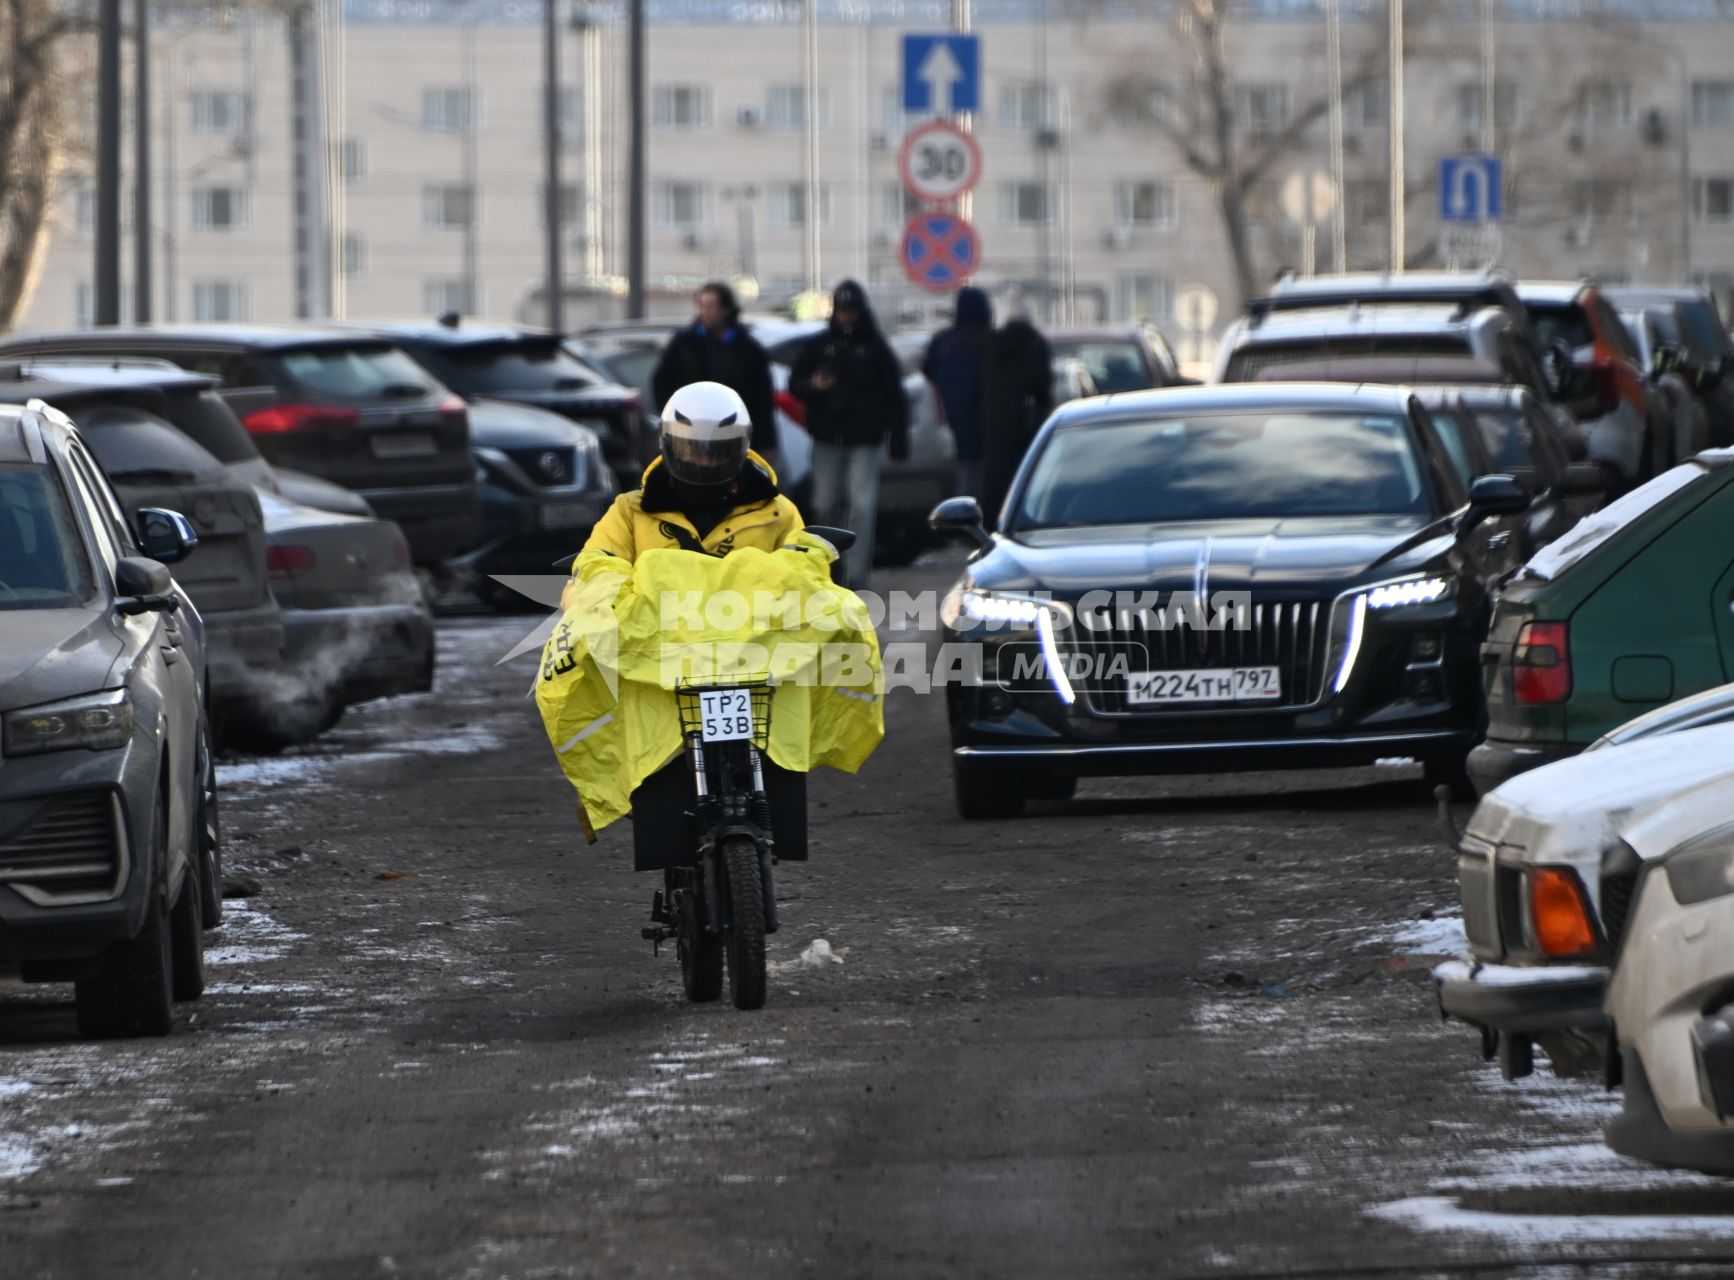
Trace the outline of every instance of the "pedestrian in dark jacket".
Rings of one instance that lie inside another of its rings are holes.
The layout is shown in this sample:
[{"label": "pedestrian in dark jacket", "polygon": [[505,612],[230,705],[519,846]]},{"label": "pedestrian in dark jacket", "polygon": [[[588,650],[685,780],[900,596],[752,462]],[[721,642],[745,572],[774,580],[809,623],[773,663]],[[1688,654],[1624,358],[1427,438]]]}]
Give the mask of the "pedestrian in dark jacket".
[{"label": "pedestrian in dark jacket", "polygon": [[699,382],[716,382],[734,389],[745,404],[752,421],[752,449],[775,467],[777,439],[769,355],[741,321],[739,308],[731,287],[718,281],[704,285],[696,295],[697,316],[692,324],[674,332],[653,373],[652,389],[659,409],[679,388]]},{"label": "pedestrian in dark jacket", "polygon": [[789,390],[806,405],[806,426],[813,439],[812,504],[817,521],[844,525],[859,536],[847,557],[852,586],[866,585],[872,558],[882,454],[888,444],[893,463],[908,459],[908,409],[899,362],[879,329],[861,285],[847,279],[835,289],[831,319],[825,332],[812,339],[797,356],[790,375]]},{"label": "pedestrian in dark jacket", "polygon": [[982,491],[978,496],[990,525],[996,522],[1016,472],[1035,435],[1054,408],[1051,349],[1043,336],[1026,318],[1014,317],[994,333],[988,348],[983,406]]},{"label": "pedestrian in dark jacket", "polygon": [[954,325],[933,335],[923,361],[923,372],[937,393],[955,441],[961,493],[980,496],[982,485],[983,404],[986,384],[985,367],[992,334],[992,308],[987,294],[978,288],[964,287],[957,295]]}]

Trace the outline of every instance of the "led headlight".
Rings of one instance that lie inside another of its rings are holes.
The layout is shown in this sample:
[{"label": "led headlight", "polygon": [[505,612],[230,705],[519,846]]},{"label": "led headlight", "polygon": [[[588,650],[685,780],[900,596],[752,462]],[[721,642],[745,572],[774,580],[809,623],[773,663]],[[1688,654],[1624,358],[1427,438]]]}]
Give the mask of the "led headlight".
[{"label": "led headlight", "polygon": [[1734,893],[1734,826],[1723,826],[1695,838],[1667,857],[1664,864],[1671,889],[1677,902],[1683,905],[1693,905]]},{"label": "led headlight", "polygon": [[3,752],[12,757],[73,749],[104,750],[122,747],[130,740],[133,728],[133,709],[126,690],[116,690],[5,713],[3,720]]},{"label": "led headlight", "polygon": [[1445,577],[1415,577],[1383,583],[1368,589],[1366,596],[1368,609],[1381,611],[1436,603],[1450,598],[1454,593],[1456,584],[1454,579]]},{"label": "led headlight", "polygon": [[1035,630],[1039,621],[1045,617],[1054,628],[1062,630],[1070,625],[1072,618],[1071,608],[1062,602],[1028,596],[966,588],[957,594],[957,612],[960,629],[975,627],[986,629]]}]

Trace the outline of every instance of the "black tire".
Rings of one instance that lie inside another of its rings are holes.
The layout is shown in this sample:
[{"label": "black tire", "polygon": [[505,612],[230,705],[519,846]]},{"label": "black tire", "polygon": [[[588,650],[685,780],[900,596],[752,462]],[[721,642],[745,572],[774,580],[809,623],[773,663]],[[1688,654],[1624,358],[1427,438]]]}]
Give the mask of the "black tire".
[{"label": "black tire", "polygon": [[189,866],[177,899],[169,915],[169,928],[171,951],[172,995],[176,1002],[195,1001],[202,996],[205,986],[202,904],[202,896],[197,867]]},{"label": "black tire", "polygon": [[1425,784],[1430,796],[1441,785],[1449,787],[1453,800],[1470,801],[1477,799],[1477,791],[1467,769],[1467,754],[1425,760],[1423,764]]},{"label": "black tire", "polygon": [[[167,1035],[173,1024],[173,963],[169,914],[159,883],[154,878],[147,891],[149,902],[145,923],[137,936],[112,945],[103,956],[98,976],[75,983],[75,1011],[80,1035],[95,1038]],[[167,832],[166,802],[159,798],[153,837],[155,844],[140,863],[154,877],[161,877],[165,859]]]},{"label": "black tire", "polygon": [[[697,904],[689,901],[681,910],[677,922],[677,952],[680,963],[684,991],[689,1001],[696,1003],[712,1002],[720,998],[724,976],[723,940],[719,934],[704,931],[700,923]],[[698,892],[696,884],[690,892]]]},{"label": "black tire", "polygon": [[199,809],[195,817],[199,880],[200,915],[203,928],[214,929],[221,925],[223,900],[220,807],[213,754],[207,729],[200,745],[201,752]]},{"label": "black tire", "polygon": [[960,817],[967,820],[1010,819],[1020,817],[1024,812],[1026,795],[1015,779],[1006,775],[969,768],[954,762],[954,786],[956,807]]},{"label": "black tire", "polygon": [[726,871],[731,925],[727,931],[726,956],[731,999],[736,1009],[751,1010],[760,1008],[765,1004],[767,993],[765,907],[757,846],[746,837],[734,837],[724,842],[721,859]]}]

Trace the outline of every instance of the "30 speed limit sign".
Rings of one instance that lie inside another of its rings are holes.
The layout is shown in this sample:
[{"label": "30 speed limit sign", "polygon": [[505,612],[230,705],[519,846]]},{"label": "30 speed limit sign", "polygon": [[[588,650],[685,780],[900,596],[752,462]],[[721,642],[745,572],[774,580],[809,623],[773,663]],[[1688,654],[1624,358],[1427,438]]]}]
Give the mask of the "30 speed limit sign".
[{"label": "30 speed limit sign", "polygon": [[900,156],[900,168],[905,187],[912,196],[923,202],[936,203],[952,200],[968,192],[977,184],[982,172],[982,156],[979,146],[971,136],[949,122],[933,121],[910,132],[904,141]]}]

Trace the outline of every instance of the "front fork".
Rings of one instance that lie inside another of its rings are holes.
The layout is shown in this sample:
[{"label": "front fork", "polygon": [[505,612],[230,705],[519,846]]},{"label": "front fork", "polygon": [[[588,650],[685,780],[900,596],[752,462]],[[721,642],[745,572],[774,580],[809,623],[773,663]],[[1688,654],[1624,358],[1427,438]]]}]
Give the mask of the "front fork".
[{"label": "front fork", "polygon": [[755,743],[745,743],[750,764],[752,788],[750,795],[731,792],[714,797],[710,790],[703,743],[696,733],[687,738],[689,761],[693,771],[697,800],[695,815],[701,827],[700,856],[704,866],[703,879],[707,930],[719,928],[722,916],[719,884],[724,874],[717,852],[724,837],[742,834],[753,840],[757,849],[767,934],[777,932],[779,925],[773,870],[775,859],[771,817],[765,787],[762,757]]}]

